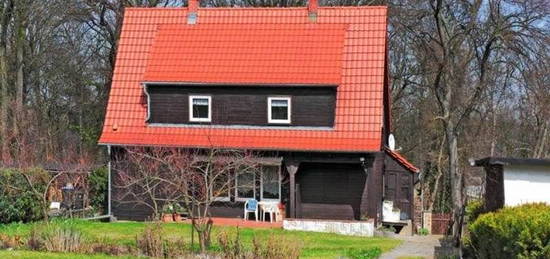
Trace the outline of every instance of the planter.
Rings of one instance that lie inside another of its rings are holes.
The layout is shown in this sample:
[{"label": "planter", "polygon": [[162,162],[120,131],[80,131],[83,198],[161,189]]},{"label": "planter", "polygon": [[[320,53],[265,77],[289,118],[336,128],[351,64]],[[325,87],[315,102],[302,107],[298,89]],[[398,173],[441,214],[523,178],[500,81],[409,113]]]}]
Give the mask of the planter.
[{"label": "planter", "polygon": [[163,214],[162,217],[162,221],[165,222],[173,222],[173,215],[171,214]]},{"label": "planter", "polygon": [[182,220],[182,218],[180,214],[178,213],[174,213],[173,216],[173,220],[176,222],[181,222]]}]

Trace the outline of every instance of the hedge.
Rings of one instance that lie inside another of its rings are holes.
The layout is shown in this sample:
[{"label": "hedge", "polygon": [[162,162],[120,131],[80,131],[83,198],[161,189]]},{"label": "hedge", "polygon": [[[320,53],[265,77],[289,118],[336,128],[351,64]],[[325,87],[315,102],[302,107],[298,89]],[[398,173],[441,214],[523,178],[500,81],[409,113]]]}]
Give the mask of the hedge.
[{"label": "hedge", "polygon": [[509,259],[516,258],[550,258],[550,206],[543,203],[536,203],[513,207],[507,207],[495,212],[480,215],[469,227],[470,237],[466,244],[471,250],[477,258],[505,258]]}]

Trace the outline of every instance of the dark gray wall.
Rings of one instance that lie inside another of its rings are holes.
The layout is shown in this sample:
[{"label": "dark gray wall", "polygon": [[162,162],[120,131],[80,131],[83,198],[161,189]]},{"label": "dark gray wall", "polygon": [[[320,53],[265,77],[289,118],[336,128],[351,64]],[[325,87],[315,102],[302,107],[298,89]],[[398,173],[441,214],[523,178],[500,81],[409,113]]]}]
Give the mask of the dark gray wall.
[{"label": "dark gray wall", "polygon": [[241,125],[276,126],[276,124],[268,124],[267,117],[267,97],[272,96],[288,96],[292,97],[291,114],[291,126],[325,126],[332,127],[334,123],[334,116],[336,97],[336,87],[284,87],[280,86],[268,87],[242,86],[192,86],[170,85],[148,85],[148,92],[150,96],[150,109],[151,115],[149,123],[190,124],[188,110],[188,95],[211,95],[212,101],[212,125]]}]

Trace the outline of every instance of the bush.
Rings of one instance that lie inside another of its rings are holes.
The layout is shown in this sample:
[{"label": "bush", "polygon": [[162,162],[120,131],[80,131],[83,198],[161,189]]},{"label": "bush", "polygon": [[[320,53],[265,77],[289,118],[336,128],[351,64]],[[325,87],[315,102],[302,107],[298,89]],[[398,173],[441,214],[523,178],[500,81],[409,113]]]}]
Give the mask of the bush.
[{"label": "bush", "polygon": [[248,258],[262,258],[285,259],[294,259],[299,258],[301,251],[302,247],[301,243],[294,241],[282,236],[276,236],[272,235],[265,239],[254,237],[253,242],[253,256]]},{"label": "bush", "polygon": [[542,203],[536,204],[528,204],[516,207],[507,207],[496,212],[484,214],[478,217],[469,227],[470,236],[465,244],[477,258],[550,258],[550,206]]},{"label": "bush", "polygon": [[67,252],[78,253],[87,252],[84,245],[82,233],[73,226],[59,226],[55,225],[52,227],[48,227],[41,235],[41,239],[47,252]]},{"label": "bush", "polygon": [[468,222],[474,222],[484,211],[484,204],[482,200],[470,200],[467,205],[465,209],[465,214],[467,223]]},{"label": "bush", "polygon": [[420,228],[418,231],[418,235],[424,236],[429,235],[429,230],[426,228]]},{"label": "bush", "polygon": [[0,169],[0,223],[23,222],[29,222],[42,219],[43,215],[42,206],[46,206],[42,204],[41,197],[37,197],[31,190],[23,174],[27,174],[41,181],[36,181],[34,188],[42,192],[46,188],[48,173],[42,170],[36,169],[32,169],[24,171],[12,169]]},{"label": "bush", "polygon": [[235,234],[227,232],[228,231],[223,231],[218,234],[218,244],[220,247],[221,253],[225,259],[238,259],[246,257],[244,247],[241,241],[238,228],[237,229]]},{"label": "bush", "polygon": [[373,247],[375,248],[363,249],[358,249],[348,250],[347,253],[347,257],[354,259],[375,259],[380,257],[382,253],[381,249],[377,247]]},{"label": "bush", "polygon": [[89,176],[88,182],[90,190],[89,196],[90,198],[90,205],[99,211],[104,211],[107,201],[108,176],[107,168],[103,167],[100,167],[91,172]]},{"label": "bush", "polygon": [[154,257],[164,257],[164,243],[162,237],[162,226],[159,224],[148,224],[140,235],[137,236],[136,241],[137,247],[143,255]]}]

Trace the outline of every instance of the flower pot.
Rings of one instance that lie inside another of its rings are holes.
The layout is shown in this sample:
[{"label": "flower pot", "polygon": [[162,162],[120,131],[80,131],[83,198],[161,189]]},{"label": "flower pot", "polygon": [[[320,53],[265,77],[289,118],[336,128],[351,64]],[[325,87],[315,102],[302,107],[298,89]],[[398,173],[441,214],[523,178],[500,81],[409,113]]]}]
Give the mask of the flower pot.
[{"label": "flower pot", "polygon": [[162,217],[162,221],[165,222],[173,222],[173,215],[171,214],[163,214]]},{"label": "flower pot", "polygon": [[181,222],[182,220],[182,218],[180,214],[178,213],[174,213],[173,216],[173,220],[176,222]]},{"label": "flower pot", "polygon": [[277,217],[276,221],[283,221],[285,219],[286,209],[284,204],[280,203],[279,202],[278,209],[279,207],[279,211],[278,218]]}]

